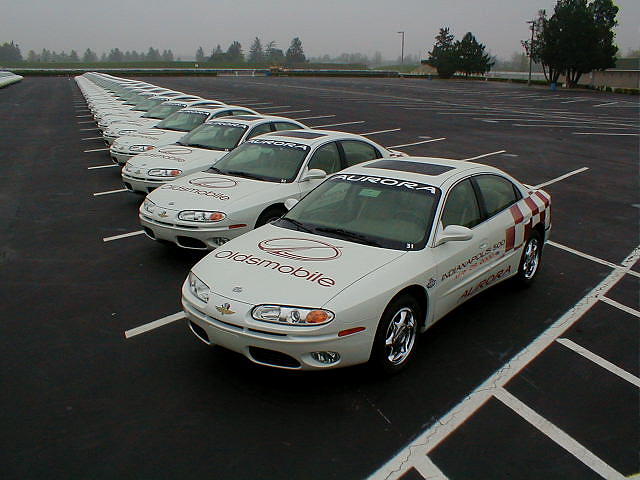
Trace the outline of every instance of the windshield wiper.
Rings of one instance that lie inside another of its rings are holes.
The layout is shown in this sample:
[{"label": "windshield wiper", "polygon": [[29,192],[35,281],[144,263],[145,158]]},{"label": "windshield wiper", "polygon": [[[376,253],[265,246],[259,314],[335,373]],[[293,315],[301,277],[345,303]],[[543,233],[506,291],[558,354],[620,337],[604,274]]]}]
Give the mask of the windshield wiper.
[{"label": "windshield wiper", "polygon": [[240,171],[227,171],[226,174],[242,177],[251,179],[264,180],[264,177]]},{"label": "windshield wiper", "polygon": [[320,232],[334,234],[356,241],[357,243],[361,243],[372,246],[381,247],[380,243],[364,235],[346,230],[338,228],[324,227],[318,227],[313,230]]},{"label": "windshield wiper", "polygon": [[224,174],[227,173],[219,169],[214,166],[210,166],[206,171],[220,174]]},{"label": "windshield wiper", "polygon": [[284,217],[283,217],[279,219],[281,221],[285,221],[290,223],[297,227],[299,231],[304,231],[312,234],[312,230],[304,224],[303,223],[296,220]]}]

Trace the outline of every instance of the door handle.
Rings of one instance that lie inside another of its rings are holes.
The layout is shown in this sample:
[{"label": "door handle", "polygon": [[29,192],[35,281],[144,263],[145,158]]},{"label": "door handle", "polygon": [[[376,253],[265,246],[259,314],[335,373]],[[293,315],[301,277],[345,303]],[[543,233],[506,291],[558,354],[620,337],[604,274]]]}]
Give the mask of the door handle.
[{"label": "door handle", "polygon": [[488,244],[487,243],[483,243],[479,245],[479,247],[480,249],[484,249],[488,247]]}]

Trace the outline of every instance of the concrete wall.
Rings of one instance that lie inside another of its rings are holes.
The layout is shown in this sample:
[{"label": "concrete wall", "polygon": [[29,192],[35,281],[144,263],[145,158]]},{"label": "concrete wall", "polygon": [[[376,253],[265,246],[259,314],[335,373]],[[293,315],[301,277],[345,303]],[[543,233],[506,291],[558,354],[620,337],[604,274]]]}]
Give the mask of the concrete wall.
[{"label": "concrete wall", "polygon": [[588,82],[589,85],[595,88],[601,87],[622,88],[631,88],[636,89],[640,88],[640,70],[607,70],[603,71],[595,71],[584,75],[580,83],[587,83],[586,80],[590,78]]}]

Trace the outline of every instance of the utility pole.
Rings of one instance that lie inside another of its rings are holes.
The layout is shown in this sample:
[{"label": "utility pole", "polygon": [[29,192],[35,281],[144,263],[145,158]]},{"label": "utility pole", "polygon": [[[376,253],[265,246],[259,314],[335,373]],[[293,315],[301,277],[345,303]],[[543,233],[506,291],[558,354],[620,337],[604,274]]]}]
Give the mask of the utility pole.
[{"label": "utility pole", "polygon": [[403,64],[404,54],[404,40],[405,32],[403,31],[399,31],[396,33],[401,34],[401,64]]},{"label": "utility pole", "polygon": [[528,21],[525,23],[530,24],[531,34],[531,42],[529,46],[529,69],[528,80],[527,85],[531,86],[532,68],[532,57],[533,45],[534,37],[535,21]]}]

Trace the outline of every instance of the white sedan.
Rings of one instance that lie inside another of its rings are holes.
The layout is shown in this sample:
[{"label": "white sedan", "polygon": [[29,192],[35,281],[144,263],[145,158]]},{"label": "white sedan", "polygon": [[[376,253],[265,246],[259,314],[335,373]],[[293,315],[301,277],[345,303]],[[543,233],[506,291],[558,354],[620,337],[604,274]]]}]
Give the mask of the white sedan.
[{"label": "white sedan", "polygon": [[115,140],[110,147],[111,158],[116,163],[123,165],[134,155],[151,150],[161,146],[169,145],[177,141],[188,132],[210,119],[234,115],[251,114],[258,114],[254,110],[244,107],[229,105],[213,105],[209,107],[203,105],[196,107],[186,107],[172,114],[153,127],[139,132],[122,136]]},{"label": "white sedan", "polygon": [[207,121],[184,136],[174,144],[154,150],[136,155],[128,161],[122,171],[123,183],[127,189],[134,192],[147,193],[162,185],[187,175],[208,169],[219,159],[245,141],[258,135],[273,131],[303,129],[308,128],[299,122],[287,118],[272,116],[265,117],[253,115],[237,115]]},{"label": "white sedan", "polygon": [[140,208],[140,221],[146,234],[153,239],[175,243],[182,248],[201,249],[213,249],[240,235],[281,216],[286,212],[284,203],[287,198],[299,198],[319,184],[327,175],[368,160],[397,154],[359,135],[321,130],[294,130],[261,135],[247,141],[223,157],[208,170],[186,176],[157,188],[148,195]]},{"label": "white sedan", "polygon": [[539,268],[543,246],[551,231],[550,197],[545,191],[529,189],[502,171],[479,164],[442,159],[409,157],[402,159],[380,159],[358,165],[330,177],[299,202],[289,201],[290,211],[280,219],[233,240],[206,256],[192,268],[182,288],[182,304],[192,332],[206,344],[218,345],[240,353],[257,363],[280,368],[309,370],[348,366],[368,362],[390,374],[407,365],[416,350],[418,332],[424,331],[451,310],[491,286],[513,277],[525,285],[533,281]]}]

